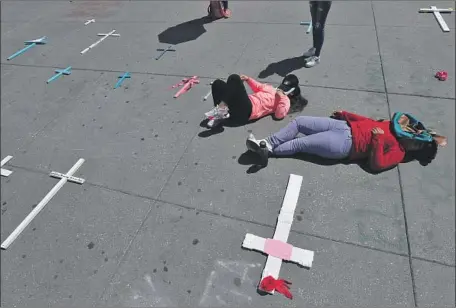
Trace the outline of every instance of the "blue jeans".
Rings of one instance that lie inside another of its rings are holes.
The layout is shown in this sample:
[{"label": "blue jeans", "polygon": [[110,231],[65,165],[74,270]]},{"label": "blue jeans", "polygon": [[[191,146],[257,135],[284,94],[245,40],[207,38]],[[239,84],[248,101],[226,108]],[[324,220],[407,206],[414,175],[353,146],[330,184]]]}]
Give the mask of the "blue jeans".
[{"label": "blue jeans", "polygon": [[[345,121],[322,117],[299,116],[275,134],[269,137],[268,140],[272,146],[272,152],[277,156],[287,156],[299,153],[307,153],[330,159],[343,159],[348,157],[350,153],[352,145],[352,138],[351,129]],[[306,135],[302,137],[297,137],[298,133]]]}]

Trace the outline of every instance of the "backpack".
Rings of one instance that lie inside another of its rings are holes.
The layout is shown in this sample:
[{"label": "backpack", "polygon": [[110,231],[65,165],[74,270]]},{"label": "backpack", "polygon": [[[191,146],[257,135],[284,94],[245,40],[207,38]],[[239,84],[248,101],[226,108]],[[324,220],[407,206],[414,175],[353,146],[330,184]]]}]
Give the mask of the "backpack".
[{"label": "backpack", "polygon": [[213,19],[219,19],[223,17],[224,17],[223,6],[221,1],[210,1],[210,3],[208,7],[208,16]]},{"label": "backpack", "polygon": [[[410,139],[427,143],[432,143],[434,140],[430,130],[426,129],[422,122],[421,122],[410,114],[400,112],[396,112],[393,116],[391,122],[391,130],[397,139]],[[404,115],[410,119],[410,124],[413,128],[417,130],[423,131],[419,134],[406,131],[404,131],[399,123],[400,118]]]}]

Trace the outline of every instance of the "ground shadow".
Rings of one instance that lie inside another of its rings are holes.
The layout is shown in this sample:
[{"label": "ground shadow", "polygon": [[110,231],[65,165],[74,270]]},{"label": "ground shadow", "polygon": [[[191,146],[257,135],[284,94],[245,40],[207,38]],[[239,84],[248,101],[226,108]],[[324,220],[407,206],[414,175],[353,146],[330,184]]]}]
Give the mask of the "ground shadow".
[{"label": "ground shadow", "polygon": [[204,25],[213,21],[209,16],[205,16],[200,18],[192,20],[170,27],[165,30],[158,35],[159,42],[173,45],[177,45],[186,42],[194,40],[198,38],[206,32]]},{"label": "ground shadow", "polygon": [[260,119],[250,120],[247,124],[243,123],[237,123],[234,121],[229,120],[229,119],[224,121],[223,123],[214,128],[210,129],[207,127],[208,119],[205,119],[200,122],[200,127],[205,128],[208,130],[203,131],[198,134],[199,137],[204,138],[210,137],[210,136],[222,133],[225,129],[223,128],[228,127],[232,128],[237,127],[239,127],[247,125],[254,123]]},{"label": "ground shadow", "polygon": [[258,78],[263,79],[276,74],[282,77],[284,77],[290,73],[296,70],[303,68],[305,63],[303,55],[298,57],[290,58],[282,60],[278,62],[269,64],[264,70],[259,73]]},{"label": "ground shadow", "polygon": [[[378,171],[373,171],[370,169],[366,160],[355,161],[351,161],[347,159],[343,160],[335,160],[322,158],[318,156],[313,155],[304,153],[300,153],[295,155],[289,156],[273,157],[269,159],[279,159],[288,158],[297,159],[315,164],[322,166],[331,166],[340,164],[347,165],[357,165],[364,171],[370,174],[374,175],[382,173],[390,170],[396,167],[394,166],[386,170]],[[260,158],[255,152],[247,151],[240,155],[238,159],[238,163],[242,165],[251,165],[247,171],[248,174],[255,173],[264,168],[264,167],[259,165],[260,163]],[[407,163],[413,160],[405,161],[402,163]]]}]

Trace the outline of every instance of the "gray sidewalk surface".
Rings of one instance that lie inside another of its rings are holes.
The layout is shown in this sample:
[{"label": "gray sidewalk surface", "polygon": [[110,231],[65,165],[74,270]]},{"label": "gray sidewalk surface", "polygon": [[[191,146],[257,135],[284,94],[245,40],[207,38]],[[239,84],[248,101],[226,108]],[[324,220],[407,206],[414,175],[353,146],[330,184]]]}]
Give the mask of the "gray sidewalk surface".
[{"label": "gray sidewalk surface", "polygon": [[[321,63],[312,69],[304,69],[301,54],[312,45],[312,37],[299,22],[311,20],[307,1],[230,1],[233,18],[208,22],[205,18],[208,1],[1,1],[1,157],[14,156],[4,167],[14,173],[1,179],[1,236],[3,241],[59,180],[49,177],[51,171],[66,173],[80,157],[86,161],[75,175],[87,181],[82,185],[67,183],[7,250],[1,251],[1,305],[5,307],[100,307],[113,306],[150,307],[199,307],[430,306],[455,306],[455,144],[455,13],[443,15],[451,31],[444,34],[432,14],[419,14],[418,9],[434,5],[440,8],[455,7],[452,1],[334,1],[329,14]],[[325,165],[298,159],[271,159],[268,167],[252,174],[244,142],[250,131],[262,138],[286,125],[296,114],[278,123],[269,117],[243,127],[228,127],[214,135],[199,126],[205,112],[211,109],[212,100],[202,101],[212,80],[240,72],[276,86],[291,71],[298,76],[309,104],[302,115],[327,116],[334,110],[342,109],[373,117],[387,117],[395,111],[410,112],[448,137],[449,144],[427,168],[414,161],[375,176],[354,165]],[[259,296],[256,289],[267,256],[240,248],[246,233],[272,237],[290,173],[304,177],[289,243],[316,252],[311,270],[284,262],[279,276],[292,282],[293,301],[281,295]],[[198,75],[201,83],[177,99],[172,98],[177,89],[169,89],[183,78]],[[34,47],[10,62],[5,59],[24,46],[24,41],[35,39],[47,35],[48,44]],[[79,53],[100,38],[97,34],[115,30],[121,37],[110,37],[84,55]],[[72,66],[72,73],[46,85],[55,70]],[[176,50],[155,61],[158,48],[164,48],[173,43]],[[126,70],[132,74],[119,89],[112,88]],[[433,75],[442,69],[448,72],[448,81],[438,81]],[[84,21],[94,18],[96,22],[85,26]]]}]

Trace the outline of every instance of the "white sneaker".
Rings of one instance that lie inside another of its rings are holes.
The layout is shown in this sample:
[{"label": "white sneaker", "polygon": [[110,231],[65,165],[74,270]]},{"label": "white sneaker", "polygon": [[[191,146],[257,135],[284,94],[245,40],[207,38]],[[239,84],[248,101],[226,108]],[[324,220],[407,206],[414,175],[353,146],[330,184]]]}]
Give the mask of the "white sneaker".
[{"label": "white sneaker", "polygon": [[218,126],[224,121],[230,117],[229,113],[227,113],[222,116],[218,115],[211,117],[208,122],[207,125],[208,128],[213,128]]},{"label": "white sneaker", "polygon": [[272,146],[267,139],[265,139],[257,140],[253,134],[249,134],[248,139],[247,137],[246,143],[247,149],[253,152],[258,152],[260,148],[260,144],[263,140],[266,144],[266,147],[268,151],[268,152],[272,153]]},{"label": "white sneaker", "polygon": [[314,56],[312,56],[307,59],[306,58],[305,67],[309,68],[314,66],[320,63],[320,57]]},{"label": "white sneaker", "polygon": [[313,47],[311,48],[306,52],[302,55],[307,58],[310,57],[314,56],[315,54],[316,48]]},{"label": "white sneaker", "polygon": [[215,106],[213,109],[208,112],[205,113],[205,117],[208,118],[219,116],[222,117],[227,114],[228,114],[229,111],[227,107],[223,107]]}]

